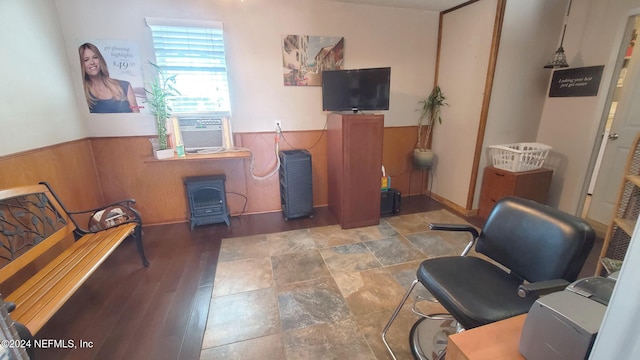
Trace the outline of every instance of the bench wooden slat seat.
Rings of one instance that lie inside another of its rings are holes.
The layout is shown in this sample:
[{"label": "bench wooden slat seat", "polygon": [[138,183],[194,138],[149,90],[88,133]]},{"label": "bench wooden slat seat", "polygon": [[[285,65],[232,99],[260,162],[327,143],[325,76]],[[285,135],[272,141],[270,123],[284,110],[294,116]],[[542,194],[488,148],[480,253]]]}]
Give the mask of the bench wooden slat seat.
[{"label": "bench wooden slat seat", "polygon": [[[15,303],[15,309],[11,313],[11,318],[24,325],[32,334],[36,334],[117,247],[129,236],[135,237],[138,250],[144,266],[150,265],[144,255],[141,239],[141,220],[139,214],[130,205],[134,200],[128,200],[97,209],[80,212],[68,212],[47,184],[0,191],[0,257],[6,263],[0,270],[0,285],[26,269],[50,249],[64,245],[62,250],[27,279],[22,281],[5,296],[5,301]],[[94,231],[82,229],[72,215],[85,214],[85,218],[90,218]],[[107,223],[96,220],[95,214],[107,216],[106,212],[116,215],[121,223]]]},{"label": "bench wooden slat seat", "polygon": [[34,334],[53,316],[80,286],[121,242],[135,231],[135,224],[130,223],[118,227],[101,231],[97,233],[84,236],[32,277],[23,285],[4,299],[17,304],[16,309],[11,313],[11,317],[24,325]]}]

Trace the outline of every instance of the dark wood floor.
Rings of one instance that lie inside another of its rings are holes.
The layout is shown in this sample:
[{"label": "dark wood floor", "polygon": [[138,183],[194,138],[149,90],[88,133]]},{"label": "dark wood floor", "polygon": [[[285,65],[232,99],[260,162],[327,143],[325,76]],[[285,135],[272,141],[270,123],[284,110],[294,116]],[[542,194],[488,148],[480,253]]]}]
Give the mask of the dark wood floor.
[{"label": "dark wood floor", "polygon": [[[151,264],[148,268],[143,268],[137,255],[134,242],[127,239],[96,271],[66,304],[36,336],[40,339],[73,340],[78,349],[36,349],[36,359],[198,359],[207,318],[221,239],[225,238],[283,231],[336,224],[335,218],[324,207],[315,209],[313,218],[295,219],[285,222],[281,213],[250,215],[233,218],[229,228],[223,224],[200,226],[191,231],[187,223],[146,227],[144,231],[145,249]],[[401,215],[444,208],[441,204],[424,196],[402,198]],[[589,259],[583,272],[587,277],[594,273],[595,255]],[[92,348],[79,348],[80,340],[94,343]],[[467,218],[473,224],[480,227],[483,220],[476,218]]]}]

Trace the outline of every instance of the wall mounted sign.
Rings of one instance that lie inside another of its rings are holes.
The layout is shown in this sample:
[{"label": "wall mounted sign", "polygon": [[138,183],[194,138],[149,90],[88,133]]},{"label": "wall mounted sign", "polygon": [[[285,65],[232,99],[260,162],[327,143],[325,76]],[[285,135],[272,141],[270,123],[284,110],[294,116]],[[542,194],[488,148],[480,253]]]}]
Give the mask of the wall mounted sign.
[{"label": "wall mounted sign", "polygon": [[562,70],[556,70],[553,74],[552,80],[549,92],[549,97],[568,97],[595,96],[597,95],[600,82],[603,71],[604,65],[578,68]]}]

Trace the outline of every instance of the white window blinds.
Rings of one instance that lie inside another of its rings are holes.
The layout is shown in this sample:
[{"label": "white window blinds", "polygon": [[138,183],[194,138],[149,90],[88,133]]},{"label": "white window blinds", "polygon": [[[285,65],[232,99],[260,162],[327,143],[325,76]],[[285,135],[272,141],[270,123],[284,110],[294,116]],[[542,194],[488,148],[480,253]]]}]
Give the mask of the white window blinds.
[{"label": "white window blinds", "polygon": [[222,24],[214,22],[182,21],[167,19],[147,18],[146,21],[152,32],[153,41],[156,57],[156,63],[167,76],[176,75],[175,88],[182,94],[172,100],[172,113],[221,112],[230,114],[230,103]]}]

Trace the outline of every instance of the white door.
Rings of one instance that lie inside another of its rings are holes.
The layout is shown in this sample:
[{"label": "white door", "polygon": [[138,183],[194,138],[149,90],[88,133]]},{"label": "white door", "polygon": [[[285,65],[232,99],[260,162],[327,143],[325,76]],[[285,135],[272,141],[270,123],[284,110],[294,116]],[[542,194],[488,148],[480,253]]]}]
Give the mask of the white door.
[{"label": "white door", "polygon": [[640,16],[634,16],[629,19],[629,25],[623,41],[625,60],[618,78],[618,82],[613,99],[615,112],[608,136],[603,140],[606,144],[588,212],[587,217],[600,223],[608,225],[612,219],[614,207],[624,174],[629,149],[640,129],[640,86],[638,86],[640,79],[640,49],[632,50],[630,55],[627,50],[630,40],[640,27]]}]

